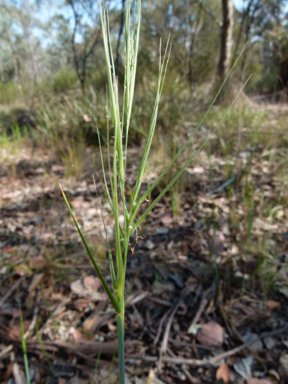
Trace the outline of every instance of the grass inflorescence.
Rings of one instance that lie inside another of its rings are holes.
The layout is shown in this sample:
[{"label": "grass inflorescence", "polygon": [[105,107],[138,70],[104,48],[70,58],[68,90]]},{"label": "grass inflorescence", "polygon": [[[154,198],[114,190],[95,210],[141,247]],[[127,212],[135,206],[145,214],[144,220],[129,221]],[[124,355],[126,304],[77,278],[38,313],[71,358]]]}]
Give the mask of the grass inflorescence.
[{"label": "grass inflorescence", "polygon": [[[162,56],[162,46],[160,42],[159,57],[159,71],[157,89],[150,121],[135,185],[130,196],[130,202],[126,198],[127,182],[126,175],[128,139],[133,105],[141,20],[141,0],[137,0],[137,7],[132,11],[131,2],[128,0],[126,5],[125,24],[125,42],[126,56],[124,86],[124,95],[120,98],[118,79],[115,73],[112,48],[110,42],[108,13],[106,8],[100,2],[101,21],[108,79],[109,101],[106,106],[107,120],[107,148],[109,181],[106,177],[102,152],[100,134],[98,129],[100,153],[105,189],[114,218],[114,227],[115,255],[112,255],[110,244],[106,234],[112,284],[111,290],[101,271],[74,215],[63,190],[64,199],[87,252],[117,315],[117,327],[120,383],[125,384],[124,345],[125,285],[126,266],[128,254],[133,252],[134,244],[129,243],[131,236],[137,234],[139,226],[163,196],[177,181],[186,168],[215,132],[226,116],[234,102],[229,107],[211,133],[197,151],[185,158],[184,164],[165,186],[155,200],[142,212],[142,205],[150,197],[151,193],[170,171],[193,137],[204,120],[218,96],[224,84],[220,88],[213,101],[196,128],[153,184],[149,186],[145,193],[141,195],[141,188],[155,131],[159,106],[171,50],[169,38]],[[120,217],[123,213],[124,219],[124,224],[120,224]],[[112,164],[110,165],[110,153],[113,158]],[[110,134],[110,124],[114,132]],[[113,144],[111,148],[109,143],[111,139]],[[236,63],[235,63],[227,77],[229,76]],[[142,213],[139,217],[140,208]],[[122,99],[122,106],[119,100]]]}]

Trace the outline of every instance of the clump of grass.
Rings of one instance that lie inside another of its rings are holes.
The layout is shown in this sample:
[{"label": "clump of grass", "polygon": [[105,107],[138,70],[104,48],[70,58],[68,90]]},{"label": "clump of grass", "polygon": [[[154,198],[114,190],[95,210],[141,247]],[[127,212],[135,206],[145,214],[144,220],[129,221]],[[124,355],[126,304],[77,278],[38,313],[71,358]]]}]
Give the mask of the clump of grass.
[{"label": "clump of grass", "polygon": [[0,104],[8,105],[14,102],[19,92],[17,85],[10,81],[5,83],[1,81],[0,82]]},{"label": "clump of grass", "polygon": [[77,80],[76,74],[72,71],[66,70],[61,70],[54,76],[53,81],[53,91],[56,93],[65,92],[71,88],[73,87]]},{"label": "clump of grass", "polygon": [[[219,94],[224,84],[220,88],[212,103],[194,131],[154,183],[148,188],[144,194],[140,195],[141,187],[155,130],[159,105],[170,54],[171,47],[168,42],[164,50],[164,54],[162,57],[162,48],[160,43],[159,58],[159,72],[158,85],[152,113],[135,185],[130,196],[130,202],[126,198],[126,182],[127,149],[134,94],[140,31],[141,13],[141,0],[137,0],[137,6],[133,14],[131,11],[131,1],[127,0],[125,19],[125,36],[126,58],[123,102],[121,107],[119,101],[118,80],[115,74],[114,64],[111,59],[113,55],[109,33],[109,23],[107,9],[100,4],[101,21],[108,79],[109,99],[107,106],[107,155],[110,160],[110,150],[113,155],[112,166],[108,160],[108,171],[110,183],[110,189],[107,182],[102,153],[100,135],[98,131],[102,167],[105,189],[114,216],[115,242],[115,253],[113,257],[104,221],[102,216],[106,236],[112,284],[112,289],[108,285],[78,224],[63,190],[63,196],[69,211],[91,261],[115,310],[117,317],[118,352],[119,360],[119,384],[125,384],[124,344],[125,286],[126,267],[128,254],[133,254],[135,243],[129,242],[133,233],[137,240],[137,231],[143,221],[163,196],[176,182],[189,164],[206,144],[210,137],[214,134],[233,104],[229,108],[209,136],[196,152],[186,158],[184,164],[166,185],[157,197],[139,217],[139,213],[143,204],[166,175],[170,172],[171,168],[183,152],[201,125]],[[121,213],[124,217],[124,224],[119,223]],[[111,123],[114,131],[110,138],[110,128]],[[108,146],[111,138],[113,142],[113,147]],[[236,63],[231,69],[230,74]]]},{"label": "clump of grass", "polygon": [[83,161],[85,150],[85,134],[81,129],[79,123],[79,116],[83,115],[86,113],[79,111],[80,105],[75,101],[71,102],[67,97],[65,104],[50,106],[47,104],[42,110],[38,112],[38,129],[40,133],[40,141],[41,137],[53,151],[58,158],[67,166],[67,174],[77,176],[82,172]]}]

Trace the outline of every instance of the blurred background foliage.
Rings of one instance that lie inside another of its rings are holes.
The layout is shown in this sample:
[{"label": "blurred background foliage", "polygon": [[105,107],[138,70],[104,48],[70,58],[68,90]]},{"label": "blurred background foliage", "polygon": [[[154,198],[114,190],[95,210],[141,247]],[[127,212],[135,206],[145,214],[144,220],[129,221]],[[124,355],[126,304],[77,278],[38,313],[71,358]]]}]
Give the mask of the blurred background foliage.
[{"label": "blurred background foliage", "polygon": [[[258,95],[281,100],[286,99],[288,82],[288,10],[286,0],[188,0],[143,0],[142,5],[142,26],[134,111],[130,139],[139,144],[149,123],[157,82],[160,38],[164,46],[170,34],[172,50],[168,74],[163,93],[158,125],[161,132],[173,131],[195,116],[211,102],[216,88],[244,47],[248,43],[230,80],[220,103],[231,102],[231,96],[252,72],[252,78],[245,90],[246,95]],[[68,0],[64,1],[42,0],[1,0],[0,8],[0,131],[7,133],[14,126],[30,126],[52,139],[45,143],[54,146],[59,142],[59,137],[70,137],[77,141],[95,144],[95,130],[97,119],[100,132],[105,132],[106,73],[100,26],[98,2],[89,0]],[[106,1],[111,16],[110,25],[116,70],[119,78],[119,85],[123,84],[124,44],[123,39],[123,12],[125,0]]]}]

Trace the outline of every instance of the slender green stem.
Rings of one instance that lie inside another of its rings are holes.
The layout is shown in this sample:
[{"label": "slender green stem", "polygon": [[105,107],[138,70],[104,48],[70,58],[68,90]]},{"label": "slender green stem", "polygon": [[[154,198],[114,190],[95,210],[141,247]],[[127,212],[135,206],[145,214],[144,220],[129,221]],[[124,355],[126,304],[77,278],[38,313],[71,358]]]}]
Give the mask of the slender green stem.
[{"label": "slender green stem", "polygon": [[118,347],[119,368],[119,384],[125,384],[125,363],[124,342],[124,313],[117,315],[117,327]]},{"label": "slender green stem", "polygon": [[[129,247],[133,250],[129,242],[129,236],[133,233],[162,197],[173,185],[185,170],[188,165],[216,131],[229,109],[214,130],[195,153],[188,158],[183,166],[155,200],[137,221],[137,215],[142,204],[156,186],[184,151],[208,114],[230,74],[237,62],[238,58],[229,72],[210,106],[197,127],[153,185],[139,198],[142,183],[156,127],[157,115],[171,50],[169,38],[162,58],[160,45],[158,86],[147,137],[133,192],[131,198],[130,207],[127,202],[125,193],[127,185],[125,175],[127,160],[128,137],[133,103],[141,18],[141,0],[136,0],[138,8],[138,14],[137,19],[130,23],[131,13],[131,0],[127,0],[126,5],[125,28],[126,58],[124,85],[124,97],[121,115],[120,110],[118,82],[115,72],[111,42],[111,38],[107,8],[103,0],[99,0],[100,14],[108,80],[109,97],[107,101],[107,143],[108,165],[110,184],[110,191],[106,178],[99,131],[97,130],[101,160],[101,166],[103,174],[105,188],[115,221],[115,269],[111,249],[102,211],[101,215],[104,227],[108,251],[113,289],[112,293],[88,245],[69,204],[64,192],[61,188],[65,202],[89,257],[115,310],[117,314],[117,325],[119,368],[119,384],[125,384],[124,322],[125,304],[125,281],[127,258]],[[110,152],[110,119],[114,130],[113,139],[113,145]],[[122,211],[124,215],[124,227],[120,219]],[[110,165],[110,153],[113,153],[113,164]]]},{"label": "slender green stem", "polygon": [[76,220],[68,201],[64,192],[60,184],[59,185],[61,189],[64,200],[72,218],[82,241],[86,249],[88,255],[97,273],[98,277],[99,277],[104,288],[116,312],[117,313],[121,313],[121,310],[117,300],[114,296],[109,287],[102,274],[88,245]]},{"label": "slender green stem", "polygon": [[27,354],[25,352],[24,357],[24,361],[25,371],[27,384],[30,384],[30,376],[29,367]]},{"label": "slender green stem", "polygon": [[[229,107],[216,127],[204,142],[192,156],[188,158],[188,159],[185,164],[169,183],[167,185],[154,201],[144,213],[136,223],[130,231],[130,235],[135,232],[145,218],[159,201],[177,180],[185,170],[189,164],[206,144],[217,130],[220,125],[236,101],[242,91],[249,80],[251,76],[251,74],[243,86],[242,86],[240,90]],[[133,222],[136,216],[137,211],[139,209],[138,203],[136,206],[137,210],[136,211],[136,208],[134,213],[130,218],[131,222]]]},{"label": "slender green stem", "polygon": [[19,304],[20,319],[21,331],[21,339],[23,354],[24,363],[25,371],[26,376],[27,384],[30,384],[30,376],[28,359],[27,354],[27,349],[26,342],[24,334],[24,325],[21,307]]},{"label": "slender green stem", "polygon": [[[224,81],[221,85],[212,102],[202,118],[194,131],[180,149],[177,153],[173,159],[151,187],[143,194],[141,198],[137,202],[138,192],[136,192],[137,183],[133,194],[133,197],[135,194],[136,198],[132,199],[132,209],[131,222],[135,222],[134,221],[137,215],[139,209],[142,204],[147,197],[157,185],[164,176],[167,173],[178,158],[184,151],[187,146],[194,136],[206,118],[208,114],[218,97],[221,91],[229,77],[239,60],[242,54],[245,49],[246,44],[242,51],[231,68]],[[139,192],[140,191],[141,184],[138,188]],[[221,121],[225,118],[226,114],[225,114]],[[166,74],[167,67],[164,72]],[[210,137],[205,141],[206,143]],[[231,104],[230,108],[233,106]],[[149,136],[150,130],[148,134]],[[138,181],[139,175],[137,179]],[[163,88],[163,82],[162,85]]]}]

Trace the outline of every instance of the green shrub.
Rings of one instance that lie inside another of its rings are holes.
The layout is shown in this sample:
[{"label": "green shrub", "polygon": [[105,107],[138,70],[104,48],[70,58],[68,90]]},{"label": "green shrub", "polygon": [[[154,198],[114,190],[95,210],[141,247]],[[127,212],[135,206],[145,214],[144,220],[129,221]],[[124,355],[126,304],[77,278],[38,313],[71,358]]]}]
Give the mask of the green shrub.
[{"label": "green shrub", "polygon": [[271,73],[264,75],[255,82],[254,87],[254,91],[258,92],[271,93],[275,92],[277,89],[279,81],[279,79],[278,75]]},{"label": "green shrub", "polygon": [[73,87],[77,80],[75,72],[71,70],[61,70],[54,76],[53,81],[53,88],[54,92],[58,93],[65,92],[68,90]]},{"label": "green shrub", "polygon": [[13,102],[16,98],[18,94],[18,90],[17,85],[12,82],[9,81],[9,82],[4,83],[0,81],[0,104],[9,104]]}]

